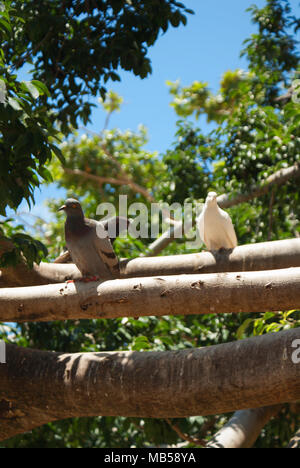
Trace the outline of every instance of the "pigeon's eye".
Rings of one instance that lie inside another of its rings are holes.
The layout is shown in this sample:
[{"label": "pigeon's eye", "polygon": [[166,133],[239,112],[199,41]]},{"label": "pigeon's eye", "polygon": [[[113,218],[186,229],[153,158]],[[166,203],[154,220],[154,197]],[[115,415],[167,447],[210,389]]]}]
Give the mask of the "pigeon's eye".
[{"label": "pigeon's eye", "polygon": [[77,208],[77,206],[74,202],[71,206],[73,208]]}]

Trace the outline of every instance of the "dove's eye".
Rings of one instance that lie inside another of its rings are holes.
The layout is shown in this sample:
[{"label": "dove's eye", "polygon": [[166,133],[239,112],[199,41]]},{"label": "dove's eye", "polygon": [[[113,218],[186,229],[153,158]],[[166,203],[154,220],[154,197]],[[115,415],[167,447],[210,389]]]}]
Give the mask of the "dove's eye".
[{"label": "dove's eye", "polygon": [[74,203],[70,206],[73,208],[77,208],[77,204]]}]

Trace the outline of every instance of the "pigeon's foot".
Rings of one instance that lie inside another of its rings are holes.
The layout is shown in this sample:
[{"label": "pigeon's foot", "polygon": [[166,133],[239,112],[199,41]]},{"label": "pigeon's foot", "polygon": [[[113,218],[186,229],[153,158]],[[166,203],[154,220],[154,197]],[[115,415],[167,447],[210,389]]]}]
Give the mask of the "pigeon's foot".
[{"label": "pigeon's foot", "polygon": [[78,281],[85,282],[85,283],[99,281],[100,279],[100,277],[98,276],[86,276],[84,277],[83,277],[79,279],[78,280]]},{"label": "pigeon's foot", "polygon": [[85,276],[87,277],[82,277],[75,280],[69,280],[65,281],[67,284],[77,282],[83,282],[85,283],[99,281],[100,279],[100,277],[98,276]]}]

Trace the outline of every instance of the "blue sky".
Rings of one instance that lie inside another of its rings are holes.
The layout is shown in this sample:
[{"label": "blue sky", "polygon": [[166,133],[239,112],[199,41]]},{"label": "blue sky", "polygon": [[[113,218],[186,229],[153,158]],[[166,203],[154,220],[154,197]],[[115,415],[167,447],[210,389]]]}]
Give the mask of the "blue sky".
[{"label": "blue sky", "polygon": [[[148,130],[149,141],[146,146],[147,149],[161,153],[170,147],[174,139],[177,117],[170,105],[171,98],[166,83],[167,79],[172,81],[179,80],[185,87],[196,80],[208,82],[212,92],[217,92],[222,74],[229,69],[233,70],[238,68],[247,69],[247,63],[245,59],[239,57],[243,41],[256,31],[256,26],[251,23],[250,13],[245,11],[253,2],[260,8],[266,4],[265,0],[212,0],[208,1],[200,0],[182,0],[186,7],[194,10],[195,15],[188,15],[187,25],[176,28],[169,28],[167,32],[161,36],[149,51],[153,72],[149,77],[143,80],[128,72],[120,72],[121,82],[107,83],[107,88],[115,91],[125,99],[120,113],[115,113],[111,118],[110,127],[117,127],[123,130],[130,129],[137,130],[139,124],[145,125]],[[46,213],[44,202],[48,197],[59,198],[63,196],[65,192],[56,190],[55,183],[36,191],[36,205],[33,209],[33,213],[42,215]],[[86,127],[93,131],[99,131],[103,128],[105,117],[100,105],[93,111],[92,122]],[[299,0],[291,0],[290,3],[296,13],[299,7]],[[208,129],[207,125],[204,119],[199,122],[204,131]],[[28,211],[27,204],[23,203],[18,211]]]},{"label": "blue sky", "polygon": [[[213,92],[217,91],[222,74],[229,69],[247,68],[247,60],[239,58],[243,41],[255,31],[255,26],[251,24],[250,13],[245,11],[253,2],[249,0],[212,0],[208,2],[201,0],[183,0],[184,5],[195,11],[195,15],[188,15],[188,25],[177,28],[171,28],[159,38],[153,47],[149,51],[153,72],[147,79],[142,80],[127,72],[120,72],[121,83],[111,83],[111,88],[125,99],[120,114],[114,114],[110,126],[119,128],[135,130],[140,122],[148,128],[149,138],[148,149],[163,152],[169,148],[174,139],[177,117],[170,105],[171,98],[166,84],[167,80],[173,81],[180,80],[182,84],[186,86],[197,80],[208,82]],[[104,115],[100,108],[93,113],[93,123],[87,127],[97,132],[103,127]],[[264,6],[265,0],[258,0],[254,2],[260,7]],[[200,124],[206,126],[205,120]]]}]

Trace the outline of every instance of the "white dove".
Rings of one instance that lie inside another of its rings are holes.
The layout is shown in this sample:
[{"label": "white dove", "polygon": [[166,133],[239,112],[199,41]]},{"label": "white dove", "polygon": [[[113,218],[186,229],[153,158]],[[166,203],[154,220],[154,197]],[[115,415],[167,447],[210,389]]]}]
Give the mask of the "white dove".
[{"label": "white dove", "polygon": [[203,210],[197,220],[197,228],[199,232],[201,240],[204,242],[208,250],[218,250],[222,248],[229,249],[234,249],[237,245],[237,238],[233,224],[229,214],[220,208],[217,203],[217,194],[214,192],[209,192],[207,196]]}]

